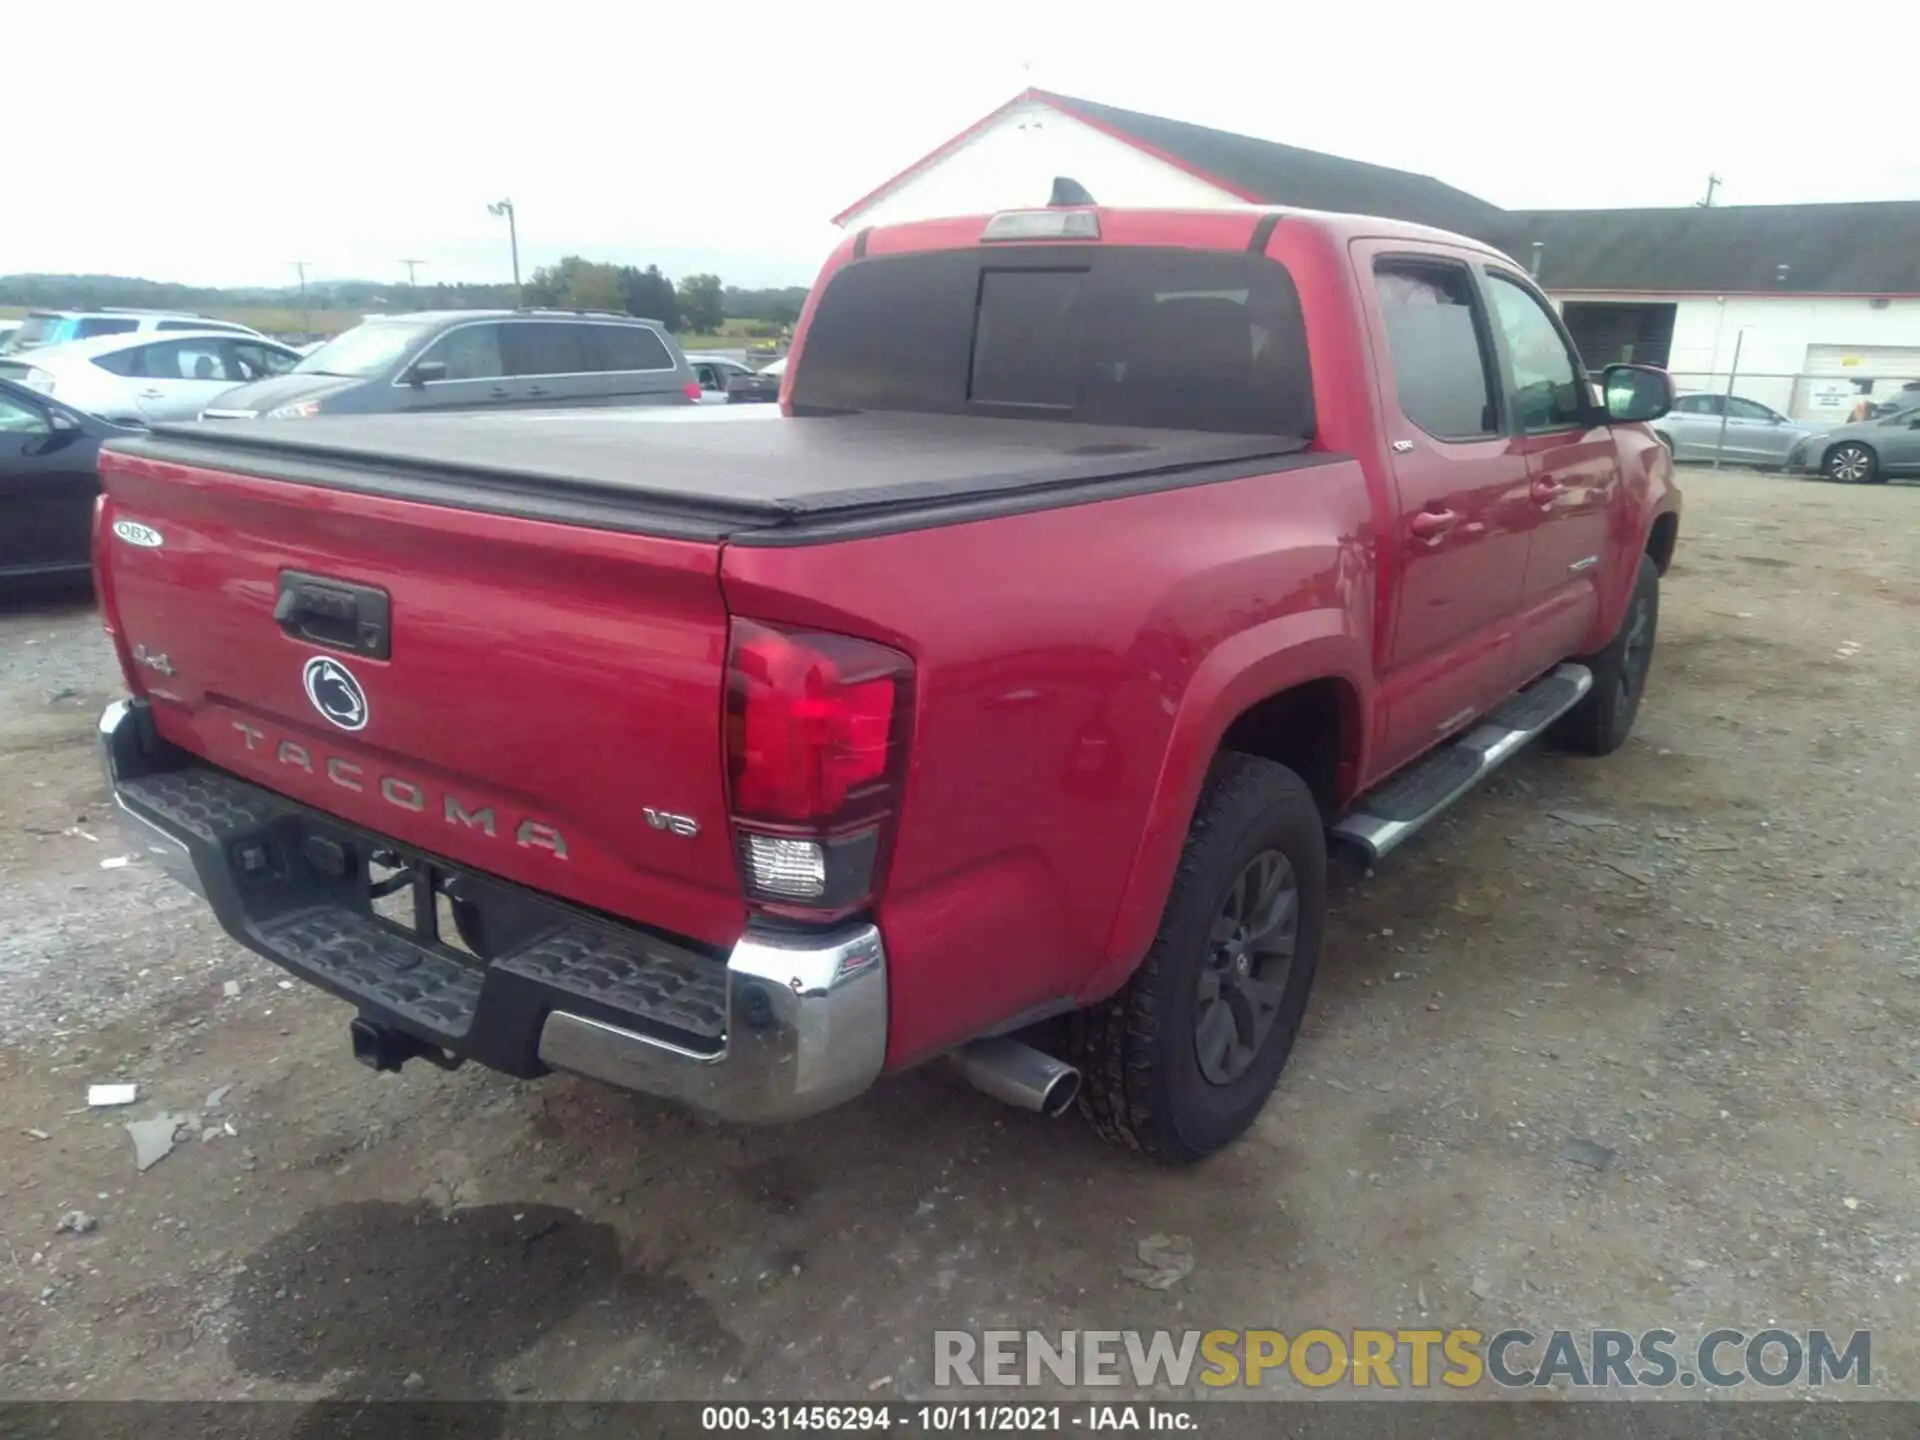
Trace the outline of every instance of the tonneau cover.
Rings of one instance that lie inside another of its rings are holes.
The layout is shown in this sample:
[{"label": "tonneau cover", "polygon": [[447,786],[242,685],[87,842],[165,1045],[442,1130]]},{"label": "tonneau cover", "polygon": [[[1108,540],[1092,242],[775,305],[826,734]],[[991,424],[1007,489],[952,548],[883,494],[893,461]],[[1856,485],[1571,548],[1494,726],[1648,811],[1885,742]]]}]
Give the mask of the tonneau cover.
[{"label": "tonneau cover", "polygon": [[1306,450],[1301,437],[1175,431],[1056,422],[889,412],[790,418],[757,406],[726,417],[689,408],[686,412],[653,410],[339,416],[290,421],[211,422],[157,427],[149,437],[113,442],[116,450],[152,458],[357,491],[614,529],[713,538],[856,516],[1035,494],[1189,471],[1247,470]]}]

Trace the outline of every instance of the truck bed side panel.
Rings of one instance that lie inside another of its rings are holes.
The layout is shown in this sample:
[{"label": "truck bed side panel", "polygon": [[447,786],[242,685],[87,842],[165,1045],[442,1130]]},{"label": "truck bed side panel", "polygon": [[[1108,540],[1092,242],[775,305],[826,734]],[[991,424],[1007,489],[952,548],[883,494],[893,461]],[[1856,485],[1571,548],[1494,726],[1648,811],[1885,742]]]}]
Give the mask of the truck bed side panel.
[{"label": "truck bed side panel", "polygon": [[1359,468],[1346,459],[1315,457],[1322,462],[1205,486],[832,544],[791,548],[727,547],[721,579],[732,613],[864,635],[909,651],[917,664],[913,758],[880,915],[890,954],[890,1065],[905,1064],[1024,1012],[1075,997],[1106,968],[1106,948],[1158,789],[1192,778],[1163,776],[1176,716],[1206,658],[1233,637],[1291,615],[1327,614],[1363,673],[1372,630],[1371,507]]}]

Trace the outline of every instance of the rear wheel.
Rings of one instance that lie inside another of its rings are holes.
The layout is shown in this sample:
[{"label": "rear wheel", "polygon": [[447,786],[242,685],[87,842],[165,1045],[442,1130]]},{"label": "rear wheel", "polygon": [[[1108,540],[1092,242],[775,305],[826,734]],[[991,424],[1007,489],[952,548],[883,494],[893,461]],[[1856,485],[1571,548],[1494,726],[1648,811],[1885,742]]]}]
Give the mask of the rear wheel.
[{"label": "rear wheel", "polygon": [[1076,1045],[1083,1073],[1081,1108],[1101,1134],[1170,1162],[1191,1163],[1231,1142],[1255,1120],[1275,1086],[1299,1033],[1316,968],[1325,916],[1326,855],[1322,817],[1305,783],[1291,771],[1264,759],[1228,752],[1216,761],[1195,817],[1154,946],[1122,992],[1077,1017]]},{"label": "rear wheel", "polygon": [[1857,442],[1847,442],[1834,447],[1826,456],[1823,471],[1829,478],[1842,483],[1872,483],[1880,479],[1877,455],[1867,446]]},{"label": "rear wheel", "polygon": [[1593,684],[1587,695],[1550,729],[1551,739],[1566,748],[1590,755],[1606,755],[1619,748],[1631,731],[1651,668],[1658,620],[1659,572],[1650,556],[1641,555],[1634,587],[1621,627],[1603,650],[1580,660],[1592,671]]}]

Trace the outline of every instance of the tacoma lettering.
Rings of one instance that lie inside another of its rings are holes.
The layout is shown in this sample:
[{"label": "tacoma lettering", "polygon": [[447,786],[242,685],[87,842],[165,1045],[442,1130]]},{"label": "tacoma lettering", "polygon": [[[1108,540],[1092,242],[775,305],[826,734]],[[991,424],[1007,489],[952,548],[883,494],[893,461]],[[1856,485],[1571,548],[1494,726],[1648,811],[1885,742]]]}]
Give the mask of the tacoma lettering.
[{"label": "tacoma lettering", "polygon": [[[400,775],[368,775],[365,766],[341,757],[318,754],[301,742],[271,738],[264,730],[241,721],[233,721],[247,751],[272,753],[275,763],[325,778],[334,785],[356,794],[367,794],[369,778],[375,791],[387,803],[405,811],[424,814],[436,809],[445,823],[472,834],[498,840],[502,835],[502,825],[495,805],[474,803],[450,792],[432,793],[426,786]],[[544,850],[561,860],[569,857],[568,841],[559,829],[537,819],[523,818],[508,824],[515,844],[522,848]]]}]

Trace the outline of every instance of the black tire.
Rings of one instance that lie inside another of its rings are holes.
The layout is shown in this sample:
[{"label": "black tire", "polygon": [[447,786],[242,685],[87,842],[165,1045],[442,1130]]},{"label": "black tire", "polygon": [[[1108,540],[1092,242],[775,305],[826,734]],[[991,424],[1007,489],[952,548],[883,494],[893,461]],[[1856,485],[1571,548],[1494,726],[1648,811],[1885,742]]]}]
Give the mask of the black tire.
[{"label": "black tire", "polygon": [[1871,447],[1857,441],[1849,441],[1833,446],[1823,458],[1822,472],[1827,478],[1843,483],[1877,483],[1881,478],[1878,457]]},{"label": "black tire", "polygon": [[1557,721],[1548,733],[1553,742],[1567,749],[1596,757],[1616,751],[1631,733],[1652,664],[1658,622],[1659,572],[1650,556],[1640,556],[1634,588],[1618,631],[1603,650],[1580,659],[1594,675],[1592,688],[1575,707]]},{"label": "black tire", "polygon": [[[1326,902],[1326,854],[1323,818],[1306,784],[1290,770],[1271,761],[1225,751],[1214,763],[1194,818],[1154,944],[1137,971],[1119,994],[1075,1017],[1075,1047],[1083,1073],[1080,1106],[1098,1133],[1167,1162],[1195,1162],[1237,1138],[1256,1118],[1275,1087],[1300,1030],[1322,942]],[[1246,1013],[1223,999],[1219,975],[1234,973],[1218,934],[1244,876],[1277,873],[1270,858],[1277,852],[1290,868],[1295,916],[1290,963],[1261,981],[1275,999],[1264,1033],[1250,1046],[1232,1046],[1245,1067],[1232,1079],[1207,1078],[1197,1026],[1205,1013],[1226,1006],[1236,1025]],[[1209,972],[1213,973],[1214,998],[1202,1003]]]}]

